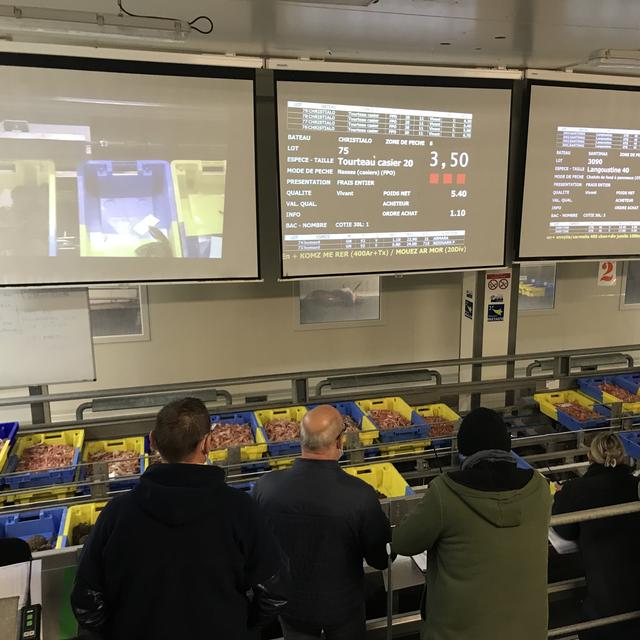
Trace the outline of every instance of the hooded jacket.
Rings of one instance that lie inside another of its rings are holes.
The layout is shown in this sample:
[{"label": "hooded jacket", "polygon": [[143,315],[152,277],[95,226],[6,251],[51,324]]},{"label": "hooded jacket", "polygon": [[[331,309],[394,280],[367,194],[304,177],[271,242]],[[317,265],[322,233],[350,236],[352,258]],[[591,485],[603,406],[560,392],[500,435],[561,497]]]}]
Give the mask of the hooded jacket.
[{"label": "hooded jacket", "polygon": [[551,497],[547,482],[540,474],[516,469],[515,464],[485,462],[467,471],[440,476],[432,481],[422,501],[393,531],[393,551],[403,555],[414,555],[427,550],[427,578],[426,597],[423,601],[422,640],[489,640],[513,638],[520,640],[546,640],[548,619],[547,572],[548,529],[551,505]]},{"label": "hooded jacket", "polygon": [[[111,501],[100,515],[83,550],[71,598],[72,607],[81,627],[94,631],[111,640],[174,640],[178,638],[219,638],[234,640],[245,637],[251,611],[247,593],[250,589],[261,593],[265,584],[269,584],[271,593],[276,594],[282,569],[279,549],[250,496],[226,486],[223,472],[219,467],[182,464],[163,464],[150,467],[134,490]],[[285,604],[276,598],[269,604]]]}]

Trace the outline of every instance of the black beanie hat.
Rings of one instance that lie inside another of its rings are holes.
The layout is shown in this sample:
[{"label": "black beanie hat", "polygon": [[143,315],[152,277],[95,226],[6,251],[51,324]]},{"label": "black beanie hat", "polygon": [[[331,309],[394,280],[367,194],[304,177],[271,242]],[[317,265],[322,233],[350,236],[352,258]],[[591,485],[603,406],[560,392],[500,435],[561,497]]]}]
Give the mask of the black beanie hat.
[{"label": "black beanie hat", "polygon": [[509,431],[500,414],[488,408],[479,408],[472,411],[463,418],[459,431],[457,439],[459,452],[466,457],[470,456],[480,451],[492,449],[511,451],[511,439]]}]

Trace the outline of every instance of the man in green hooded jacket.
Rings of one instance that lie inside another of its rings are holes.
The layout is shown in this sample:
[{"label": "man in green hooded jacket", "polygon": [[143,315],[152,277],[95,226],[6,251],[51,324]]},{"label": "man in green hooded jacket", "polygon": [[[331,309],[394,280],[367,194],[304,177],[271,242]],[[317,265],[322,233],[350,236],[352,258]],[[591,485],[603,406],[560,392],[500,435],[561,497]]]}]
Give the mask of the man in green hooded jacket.
[{"label": "man in green hooded jacket", "polygon": [[540,473],[530,470],[518,469],[511,454],[510,434],[500,415],[488,409],[481,408],[471,412],[462,422],[458,436],[458,450],[465,457],[461,471],[441,475],[432,481],[422,501],[395,529],[393,535],[393,551],[402,555],[414,555],[427,550],[427,584],[422,609],[423,621],[421,640],[546,640],[548,620],[547,579],[548,528],[552,501],[548,484]]}]

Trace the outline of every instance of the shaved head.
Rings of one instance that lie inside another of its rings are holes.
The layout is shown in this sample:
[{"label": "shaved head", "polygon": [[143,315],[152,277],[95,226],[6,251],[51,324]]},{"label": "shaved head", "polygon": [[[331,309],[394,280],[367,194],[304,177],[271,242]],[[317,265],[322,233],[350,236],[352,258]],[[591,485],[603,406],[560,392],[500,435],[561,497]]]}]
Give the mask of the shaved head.
[{"label": "shaved head", "polygon": [[320,453],[333,447],[343,430],[343,422],[342,417],[338,410],[329,405],[319,405],[307,413],[304,417],[301,424],[301,441],[303,450],[315,453]]}]

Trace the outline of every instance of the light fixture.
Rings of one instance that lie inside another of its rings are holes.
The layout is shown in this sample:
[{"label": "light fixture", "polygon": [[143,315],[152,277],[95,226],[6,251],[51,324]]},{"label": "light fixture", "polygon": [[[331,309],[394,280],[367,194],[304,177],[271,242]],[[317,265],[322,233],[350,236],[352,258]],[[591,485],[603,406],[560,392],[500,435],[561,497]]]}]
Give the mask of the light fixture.
[{"label": "light fixture", "polygon": [[595,71],[599,72],[604,71],[623,74],[636,73],[640,73],[640,50],[636,49],[599,49],[591,53],[587,60],[567,67],[569,69],[576,71]]},{"label": "light fixture", "polygon": [[287,2],[294,4],[304,4],[327,5],[351,6],[354,7],[366,7],[379,2],[379,0],[284,0]]},{"label": "light fixture", "polygon": [[10,6],[2,5],[0,9],[0,34],[22,34],[27,33],[72,36],[101,36],[109,38],[153,39],[176,42],[185,40],[192,30],[191,24],[183,20],[168,20],[163,18],[141,17],[70,10]]}]

